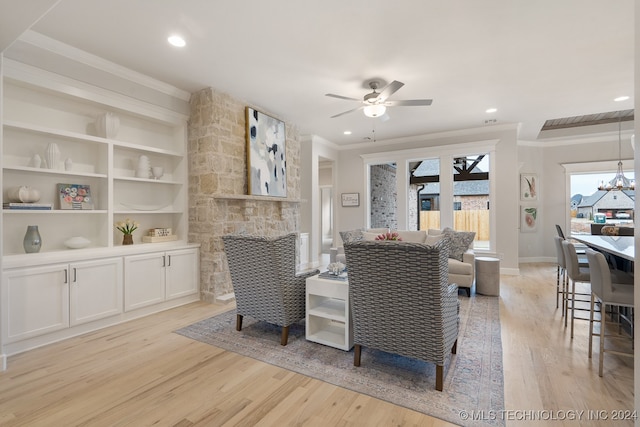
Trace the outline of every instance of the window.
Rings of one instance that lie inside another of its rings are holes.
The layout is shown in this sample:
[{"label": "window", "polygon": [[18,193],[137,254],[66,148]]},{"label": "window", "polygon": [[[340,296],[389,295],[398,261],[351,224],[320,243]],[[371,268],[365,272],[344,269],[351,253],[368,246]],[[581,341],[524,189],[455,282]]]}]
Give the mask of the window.
[{"label": "window", "polygon": [[[450,228],[461,231],[476,231],[474,249],[490,251],[495,248],[495,195],[493,190],[495,186],[491,179],[495,165],[490,160],[494,155],[496,145],[498,141],[484,141],[438,146],[433,146],[389,152],[384,152],[361,155],[365,166],[367,190],[368,194],[364,199],[366,203],[366,217],[369,227],[387,227],[400,230],[419,230]],[[394,172],[393,178],[387,181],[390,186],[396,186],[392,197],[397,206],[382,208],[385,201],[371,176],[379,168],[391,168]],[[386,214],[388,218],[381,218],[382,213]]]},{"label": "window", "polygon": [[454,218],[453,228],[458,231],[475,231],[474,249],[490,249],[490,211],[489,207],[490,191],[490,157],[488,153],[462,156],[455,157],[453,161],[453,202]]}]

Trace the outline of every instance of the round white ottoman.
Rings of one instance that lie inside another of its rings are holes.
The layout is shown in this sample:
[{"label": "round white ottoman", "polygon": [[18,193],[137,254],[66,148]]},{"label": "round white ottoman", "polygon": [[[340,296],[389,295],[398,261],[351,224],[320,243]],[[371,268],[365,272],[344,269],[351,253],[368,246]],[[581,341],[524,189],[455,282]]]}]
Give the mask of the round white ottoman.
[{"label": "round white ottoman", "polygon": [[475,257],[476,283],[476,292],[483,295],[496,296],[500,296],[500,259],[489,257]]}]

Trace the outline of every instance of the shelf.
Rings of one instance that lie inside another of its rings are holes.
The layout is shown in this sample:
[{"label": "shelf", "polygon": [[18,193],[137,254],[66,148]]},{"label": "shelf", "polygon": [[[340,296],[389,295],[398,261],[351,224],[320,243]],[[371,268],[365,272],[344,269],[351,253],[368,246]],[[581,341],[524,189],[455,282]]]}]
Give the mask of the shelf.
[{"label": "shelf", "polygon": [[28,214],[30,215],[35,214],[58,215],[75,214],[73,215],[84,214],[106,214],[109,212],[106,210],[69,210],[53,209],[49,210],[31,209],[3,209],[3,214]]},{"label": "shelf", "polygon": [[12,120],[4,120],[4,127],[12,129],[52,136],[56,136],[79,141],[89,141],[106,144],[109,140],[100,137],[59,129],[50,128],[45,126],[41,126],[33,124],[14,121]]},{"label": "shelf", "polygon": [[[160,244],[172,248],[187,243],[179,240],[165,243],[139,243],[144,230],[158,227],[169,228],[184,239],[188,234],[187,115],[160,110],[132,97],[122,96],[116,104],[111,104],[113,94],[76,80],[66,78],[21,64],[12,63],[10,77],[3,80],[2,164],[3,192],[13,187],[28,186],[41,191],[40,203],[51,203],[53,210],[29,210],[3,209],[3,227],[1,231],[4,261],[10,260],[10,265],[30,265],[34,262],[111,256],[116,253],[136,254],[158,249]],[[89,184],[96,210],[61,210],[55,183]],[[113,225],[129,217],[139,223],[140,231],[132,247],[121,247],[122,239]],[[30,225],[38,225],[43,239],[42,253],[24,255],[22,246],[25,230]],[[149,156],[151,165],[162,167],[165,175],[160,179],[134,177],[140,155]],[[106,139],[96,125],[105,112],[115,114],[119,120],[118,133]],[[35,155],[39,154],[42,166],[46,166],[46,150],[53,142],[59,147],[60,162],[55,169],[36,167]],[[90,247],[71,250],[65,249],[64,242],[68,237],[83,235],[92,242]],[[73,163],[69,171],[63,169],[66,157]],[[25,67],[29,72],[20,72]]]},{"label": "shelf", "polygon": [[67,171],[58,169],[38,168],[23,166],[4,166],[2,170],[9,171],[15,171],[30,172],[40,174],[64,175],[67,176],[76,176],[92,178],[107,178],[107,174],[85,173],[81,172]]},{"label": "shelf", "polygon": [[120,176],[118,177],[114,177],[114,180],[121,181],[139,182],[144,183],[162,184],[175,185],[182,185],[182,183],[177,181],[172,181],[160,179],[156,180],[156,179],[149,178],[127,177]]},{"label": "shelf", "polygon": [[310,341],[316,342],[334,347],[345,347],[345,332],[344,327],[336,326],[329,326],[324,329],[310,334],[306,336],[306,339]]},{"label": "shelf", "polygon": [[166,155],[178,157],[183,157],[184,153],[172,150],[163,149],[144,145],[132,143],[116,140],[111,140],[115,148],[121,148],[144,152],[149,153],[153,153]]},{"label": "shelf", "polygon": [[[345,322],[345,301],[337,299],[326,299],[319,304],[309,309],[309,315]],[[315,298],[310,294],[310,300]]]}]

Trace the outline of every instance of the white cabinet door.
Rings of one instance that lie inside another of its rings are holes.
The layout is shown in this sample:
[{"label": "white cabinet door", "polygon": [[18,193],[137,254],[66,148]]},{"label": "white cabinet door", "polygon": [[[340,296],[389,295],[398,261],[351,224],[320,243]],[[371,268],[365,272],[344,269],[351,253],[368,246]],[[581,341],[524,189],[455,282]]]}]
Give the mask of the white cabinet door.
[{"label": "white cabinet door", "polygon": [[165,269],[166,275],[166,298],[167,300],[197,293],[199,288],[199,262],[197,249],[186,249],[166,252],[166,265]]},{"label": "white cabinet door", "polygon": [[8,343],[41,335],[69,327],[69,289],[67,263],[31,268],[8,270],[3,273],[2,292],[2,334],[3,342]]},{"label": "white cabinet door", "polygon": [[124,310],[128,311],[165,301],[165,258],[164,253],[152,253],[124,257]]},{"label": "white cabinet door", "polygon": [[123,266],[122,257],[72,263],[69,269],[70,287],[70,322],[72,326],[119,314],[123,312]]}]

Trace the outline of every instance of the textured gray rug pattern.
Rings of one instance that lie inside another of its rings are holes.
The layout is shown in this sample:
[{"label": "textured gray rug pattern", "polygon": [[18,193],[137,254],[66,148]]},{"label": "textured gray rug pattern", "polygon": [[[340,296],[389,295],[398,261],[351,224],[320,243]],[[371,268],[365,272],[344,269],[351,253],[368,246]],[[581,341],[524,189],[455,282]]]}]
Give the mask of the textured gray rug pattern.
[{"label": "textured gray rug pattern", "polygon": [[[490,414],[499,414],[504,408],[504,387],[498,298],[475,295],[470,298],[460,295],[460,327],[457,354],[450,357],[445,367],[444,392],[435,391],[435,365],[363,347],[361,367],[353,367],[353,350],[347,352],[304,340],[304,322],[291,326],[288,346],[279,346],[281,328],[245,317],[241,333],[235,330],[235,309],[178,330],[179,334],[227,350],[411,409],[457,424],[468,426],[505,425],[501,419],[490,420]],[[480,419],[465,419],[466,415]]]}]

